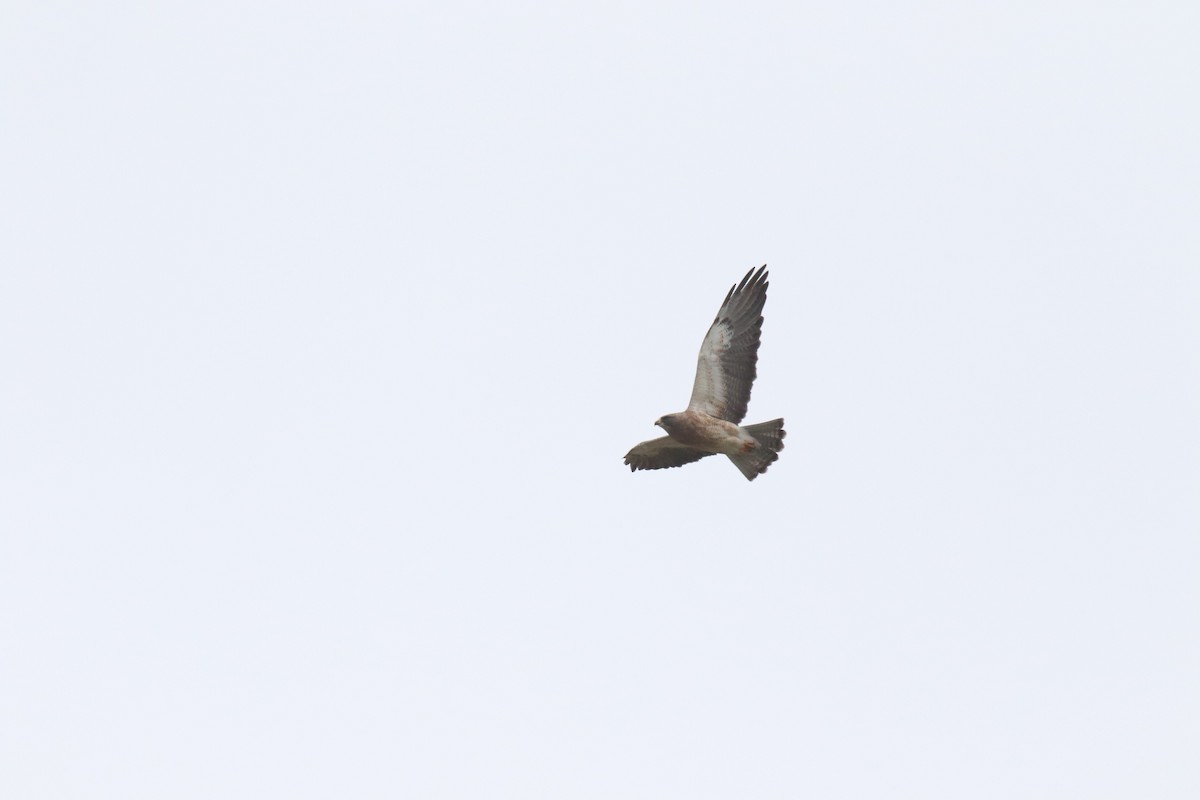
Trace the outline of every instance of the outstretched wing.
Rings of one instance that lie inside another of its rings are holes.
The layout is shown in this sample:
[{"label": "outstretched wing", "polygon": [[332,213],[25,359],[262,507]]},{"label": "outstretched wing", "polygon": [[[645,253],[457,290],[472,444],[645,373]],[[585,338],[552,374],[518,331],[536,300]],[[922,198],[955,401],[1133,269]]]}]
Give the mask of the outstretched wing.
[{"label": "outstretched wing", "polygon": [[677,467],[697,461],[714,453],[690,447],[668,437],[663,437],[643,442],[634,447],[625,457],[625,464],[630,466],[632,472],[641,469],[647,470]]},{"label": "outstretched wing", "polygon": [[688,408],[738,424],[745,416],[753,382],[756,376],[757,351],[760,343],[763,310],[768,284],[765,264],[756,271],[751,269],[739,284],[731,288],[704,340],[699,355],[696,377]]}]

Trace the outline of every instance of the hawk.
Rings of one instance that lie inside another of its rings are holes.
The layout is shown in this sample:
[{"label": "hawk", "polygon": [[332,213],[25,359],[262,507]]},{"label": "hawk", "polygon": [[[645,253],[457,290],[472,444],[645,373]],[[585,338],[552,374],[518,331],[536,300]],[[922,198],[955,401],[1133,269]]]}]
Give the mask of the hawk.
[{"label": "hawk", "polygon": [[753,480],[777,460],[785,435],[783,418],[753,425],[739,426],[745,415],[756,373],[757,353],[760,342],[768,274],[764,265],[757,270],[751,269],[740,283],[730,289],[701,346],[691,399],[685,411],[664,415],[654,422],[669,435],[637,444],[624,458],[631,471],[679,467],[714,454],[725,454],[748,480]]}]

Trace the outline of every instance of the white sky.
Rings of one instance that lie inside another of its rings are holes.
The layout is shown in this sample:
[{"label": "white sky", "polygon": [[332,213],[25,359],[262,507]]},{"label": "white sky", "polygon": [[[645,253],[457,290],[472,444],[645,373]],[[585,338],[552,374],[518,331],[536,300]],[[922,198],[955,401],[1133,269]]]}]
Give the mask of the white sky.
[{"label": "white sky", "polygon": [[[579,4],[575,3],[15,3],[0,9],[0,795],[16,798],[1182,798],[1200,797],[1200,131],[1200,6],[1194,3]],[[784,415],[790,435],[780,461],[751,485],[725,459],[631,475],[621,456],[687,401],[698,345],[728,286],[765,261],[772,279],[750,423]]]}]

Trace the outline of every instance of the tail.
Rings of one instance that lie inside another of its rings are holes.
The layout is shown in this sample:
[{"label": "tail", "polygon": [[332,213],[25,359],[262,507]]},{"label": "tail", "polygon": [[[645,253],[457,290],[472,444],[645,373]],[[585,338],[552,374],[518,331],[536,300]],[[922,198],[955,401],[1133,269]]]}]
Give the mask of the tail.
[{"label": "tail", "polygon": [[779,453],[784,447],[783,440],[787,434],[783,427],[783,418],[744,427],[744,430],[751,434],[759,443],[758,447],[747,453],[728,456],[747,479],[752,481],[778,459]]}]

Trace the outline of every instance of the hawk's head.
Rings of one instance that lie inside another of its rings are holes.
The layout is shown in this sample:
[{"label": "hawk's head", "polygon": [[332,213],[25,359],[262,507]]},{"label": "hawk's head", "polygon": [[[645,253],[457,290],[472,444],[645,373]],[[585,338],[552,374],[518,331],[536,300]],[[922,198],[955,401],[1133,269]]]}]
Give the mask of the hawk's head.
[{"label": "hawk's head", "polygon": [[676,415],[672,414],[665,414],[653,423],[660,427],[669,434],[671,431]]}]

